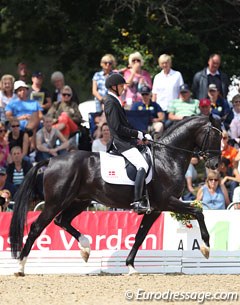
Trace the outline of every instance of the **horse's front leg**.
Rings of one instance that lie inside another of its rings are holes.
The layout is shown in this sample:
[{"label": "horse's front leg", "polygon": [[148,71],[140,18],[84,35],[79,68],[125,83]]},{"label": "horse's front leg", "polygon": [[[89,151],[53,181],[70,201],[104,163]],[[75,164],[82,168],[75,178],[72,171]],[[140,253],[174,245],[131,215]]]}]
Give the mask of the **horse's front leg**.
[{"label": "horse's front leg", "polygon": [[205,257],[209,259],[210,245],[209,241],[210,237],[204,220],[204,216],[201,210],[198,208],[191,206],[190,203],[185,203],[176,198],[172,196],[171,196],[169,200],[169,204],[167,208],[171,211],[174,212],[184,214],[188,214],[193,216],[197,219],[199,226],[202,240],[204,241],[204,245],[200,246],[200,250]]},{"label": "horse's front leg", "polygon": [[134,267],[134,263],[135,257],[139,248],[143,242],[148,232],[157,218],[160,216],[161,212],[153,212],[150,214],[144,214],[143,218],[141,222],[140,226],[138,230],[135,238],[135,242],[126,260],[126,265],[128,266],[129,270],[129,275],[137,273],[136,269]]}]

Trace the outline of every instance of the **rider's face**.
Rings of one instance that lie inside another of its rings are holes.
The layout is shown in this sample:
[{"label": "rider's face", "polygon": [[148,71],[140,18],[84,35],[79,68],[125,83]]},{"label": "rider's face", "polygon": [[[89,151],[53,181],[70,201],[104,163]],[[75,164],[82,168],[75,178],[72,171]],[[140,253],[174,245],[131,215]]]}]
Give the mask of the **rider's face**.
[{"label": "rider's face", "polygon": [[123,92],[124,88],[124,84],[120,84],[119,86],[118,84],[118,89],[119,97]]}]

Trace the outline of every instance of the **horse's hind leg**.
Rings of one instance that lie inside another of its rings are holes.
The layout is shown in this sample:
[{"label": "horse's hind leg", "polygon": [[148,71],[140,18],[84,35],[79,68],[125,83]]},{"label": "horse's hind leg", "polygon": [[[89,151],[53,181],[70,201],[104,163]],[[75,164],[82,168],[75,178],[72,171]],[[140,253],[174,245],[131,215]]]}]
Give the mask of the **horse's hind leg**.
[{"label": "horse's hind leg", "polygon": [[188,214],[193,216],[197,219],[199,226],[202,239],[203,240],[205,245],[200,246],[200,250],[205,257],[209,259],[210,245],[209,241],[210,237],[204,220],[204,216],[202,212],[199,208],[194,207],[187,203],[185,203],[172,196],[171,195],[169,202],[169,206],[168,204],[169,211],[171,211],[183,214]]},{"label": "horse's hind leg", "polygon": [[36,220],[32,224],[30,228],[30,233],[29,231],[28,237],[24,246],[19,256],[19,269],[17,273],[14,274],[17,276],[24,276],[24,268],[26,263],[27,257],[28,256],[33,244],[37,238],[48,224],[52,221],[54,217],[57,213],[55,210],[45,208]]},{"label": "horse's hind leg", "polygon": [[86,201],[74,200],[68,208],[63,211],[57,216],[55,217],[54,222],[57,225],[63,228],[77,240],[79,244],[81,252],[81,255],[85,262],[87,262],[90,254],[90,244],[88,239],[71,225],[72,220],[90,205],[91,201],[87,200]]},{"label": "horse's hind leg", "polygon": [[150,214],[144,214],[143,218],[140,225],[135,238],[135,242],[126,260],[126,265],[128,266],[129,270],[129,275],[137,273],[136,269],[134,267],[134,262],[137,252],[139,248],[143,242],[148,232],[158,217],[160,216],[161,212],[153,212]]}]

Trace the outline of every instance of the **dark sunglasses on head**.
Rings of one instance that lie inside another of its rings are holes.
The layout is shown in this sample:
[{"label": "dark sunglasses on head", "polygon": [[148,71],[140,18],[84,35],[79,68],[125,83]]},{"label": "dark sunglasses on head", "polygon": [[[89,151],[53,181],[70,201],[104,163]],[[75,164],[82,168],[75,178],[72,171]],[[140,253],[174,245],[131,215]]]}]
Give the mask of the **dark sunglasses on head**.
[{"label": "dark sunglasses on head", "polygon": [[103,63],[107,65],[107,64],[112,65],[112,62],[110,61],[104,61]]},{"label": "dark sunglasses on head", "polygon": [[21,125],[11,125],[12,128],[19,127]]},{"label": "dark sunglasses on head", "polygon": [[72,95],[68,93],[62,93],[63,96],[67,96],[70,97]]}]

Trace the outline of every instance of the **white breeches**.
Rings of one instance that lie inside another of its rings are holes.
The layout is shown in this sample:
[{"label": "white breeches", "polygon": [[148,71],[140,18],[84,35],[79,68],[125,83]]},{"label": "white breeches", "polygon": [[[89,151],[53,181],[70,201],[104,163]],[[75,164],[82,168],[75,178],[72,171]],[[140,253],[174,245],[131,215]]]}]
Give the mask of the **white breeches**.
[{"label": "white breeches", "polygon": [[148,165],[146,161],[142,155],[138,150],[139,149],[135,148],[136,147],[132,148],[123,152],[122,155],[127,159],[135,166],[137,170],[141,168],[145,168],[144,169],[147,174],[148,169]]}]

